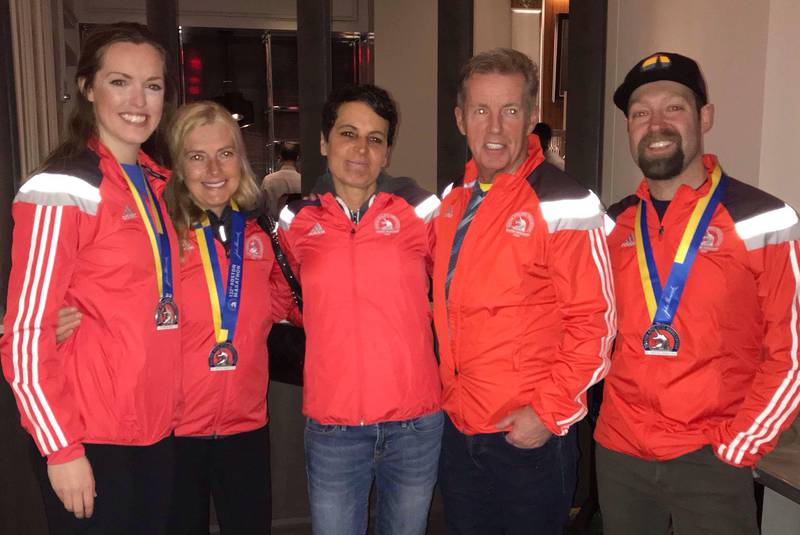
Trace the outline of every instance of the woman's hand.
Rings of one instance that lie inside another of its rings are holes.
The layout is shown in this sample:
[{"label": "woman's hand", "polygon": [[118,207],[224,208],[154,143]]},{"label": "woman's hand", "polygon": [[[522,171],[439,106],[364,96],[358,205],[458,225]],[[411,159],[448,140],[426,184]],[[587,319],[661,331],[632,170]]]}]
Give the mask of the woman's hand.
[{"label": "woman's hand", "polygon": [[93,515],[95,492],[95,483],[91,466],[86,456],[82,456],[76,459],[62,464],[48,465],[48,476],[55,493],[62,502],[66,510],[72,512],[78,519],[89,518]]},{"label": "woman's hand", "polygon": [[69,306],[59,309],[55,331],[57,345],[61,343],[71,336],[76,328],[79,326],[81,319],[81,314],[76,307]]}]

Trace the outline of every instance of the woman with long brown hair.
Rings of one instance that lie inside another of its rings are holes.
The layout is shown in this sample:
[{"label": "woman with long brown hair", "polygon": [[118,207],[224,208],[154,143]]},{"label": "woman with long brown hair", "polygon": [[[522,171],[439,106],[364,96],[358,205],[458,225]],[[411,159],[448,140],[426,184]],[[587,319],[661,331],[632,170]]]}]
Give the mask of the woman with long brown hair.
[{"label": "woman with long brown hair", "polygon": [[[179,400],[179,289],[173,277],[178,264],[175,232],[164,210],[162,195],[169,174],[141,151],[141,145],[153,134],[161,120],[167,86],[164,49],[138,24],[120,23],[99,28],[84,43],[77,70],[78,100],[66,140],[48,156],[41,168],[24,182],[13,204],[14,229],[5,331],[0,348],[3,370],[14,392],[23,424],[47,462],[37,460],[45,506],[52,533],[165,533],[173,473],[173,433]],[[83,316],[72,337],[57,345],[54,326],[57,309],[66,303],[78,309]]]}]

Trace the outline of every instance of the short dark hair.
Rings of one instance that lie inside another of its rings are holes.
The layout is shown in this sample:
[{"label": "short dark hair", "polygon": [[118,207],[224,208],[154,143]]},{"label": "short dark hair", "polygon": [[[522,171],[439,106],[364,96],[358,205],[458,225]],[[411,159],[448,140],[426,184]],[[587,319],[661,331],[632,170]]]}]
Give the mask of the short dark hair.
[{"label": "short dark hair", "polygon": [[284,162],[288,161],[295,162],[299,159],[300,153],[300,147],[298,143],[294,142],[281,142],[279,148],[279,155],[280,161]]},{"label": "short dark hair", "polygon": [[459,79],[457,99],[458,107],[463,108],[465,97],[465,84],[470,77],[475,74],[490,74],[494,73],[506,75],[521,74],[524,79],[524,103],[529,112],[535,108],[539,85],[538,69],[535,63],[526,55],[519,51],[507,48],[498,48],[477,54],[468,60],[461,70]]},{"label": "short dark hair", "polygon": [[367,105],[379,116],[388,121],[387,145],[392,147],[398,121],[398,117],[396,105],[386,90],[371,84],[352,85],[333,90],[325,103],[322,114],[322,134],[328,141],[330,132],[337,119],[339,106],[349,102],[361,102]]}]

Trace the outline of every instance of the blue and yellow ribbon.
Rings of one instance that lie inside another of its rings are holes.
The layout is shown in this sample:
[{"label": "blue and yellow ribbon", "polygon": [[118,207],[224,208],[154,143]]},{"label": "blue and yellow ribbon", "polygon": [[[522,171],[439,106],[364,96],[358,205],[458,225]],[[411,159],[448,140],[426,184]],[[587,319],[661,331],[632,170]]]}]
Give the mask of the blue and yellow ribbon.
[{"label": "blue and yellow ribbon", "polygon": [[636,212],[634,233],[639,271],[646,303],[652,324],[671,324],[674,319],[690,270],[711,218],[721,199],[727,180],[718,163],[711,174],[711,185],[707,193],[697,201],[686,227],[678,247],[665,286],[661,285],[649,235],[647,223],[647,201],[641,200]]},{"label": "blue and yellow ribbon", "polygon": [[132,195],[150,242],[154,260],[157,288],[159,299],[171,299],[174,295],[170,244],[168,235],[165,228],[163,215],[146,177],[143,172],[143,180],[145,185],[146,199],[143,199],[141,194],[125,170],[123,166],[119,166],[124,178]]},{"label": "blue and yellow ribbon", "polygon": [[235,202],[231,201],[232,214],[227,287],[223,290],[221,270],[214,240],[213,230],[207,215],[194,229],[209,294],[216,343],[233,342],[238,315],[241,293],[241,285],[243,269],[244,235],[244,219]]}]

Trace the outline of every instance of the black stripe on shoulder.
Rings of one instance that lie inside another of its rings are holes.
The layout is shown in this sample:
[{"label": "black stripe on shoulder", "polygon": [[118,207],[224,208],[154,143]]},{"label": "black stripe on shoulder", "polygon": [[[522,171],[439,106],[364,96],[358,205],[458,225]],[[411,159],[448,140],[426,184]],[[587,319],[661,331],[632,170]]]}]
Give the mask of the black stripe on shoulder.
[{"label": "black stripe on shoulder", "polygon": [[464,177],[462,176],[454,180],[453,180],[452,184],[453,188],[455,188],[460,187],[464,185]]},{"label": "black stripe on shoulder", "polygon": [[616,221],[617,217],[625,211],[632,206],[636,206],[640,200],[635,194],[632,194],[615,203],[610,206],[607,211],[607,215],[613,220]]},{"label": "black stripe on shoulder", "polygon": [[535,192],[541,202],[545,202],[572,199],[581,199],[586,197],[589,191],[588,188],[583,185],[576,180],[548,162],[543,162],[535,168],[527,178],[528,182]]},{"label": "black stripe on shoulder", "polygon": [[414,208],[434,194],[418,186],[416,182],[411,178],[407,177],[387,177],[380,185],[380,191],[386,192],[399,197],[403,199]]},{"label": "black stripe on shoulder", "polygon": [[73,157],[65,158],[48,163],[41,171],[46,173],[59,174],[74,176],[83,180],[95,187],[99,188],[102,181],[102,174],[99,168],[100,158],[95,152],[87,148],[81,153]]},{"label": "black stripe on shoulder", "polygon": [[312,206],[318,207],[321,206],[321,202],[319,199],[311,200],[303,199],[299,199],[290,202],[286,205],[289,210],[295,215],[296,215],[304,208]]},{"label": "black stripe on shoulder", "polygon": [[769,211],[783,208],[785,203],[776,197],[755,187],[735,179],[728,177],[728,183],[722,197],[721,202],[735,223]]}]

